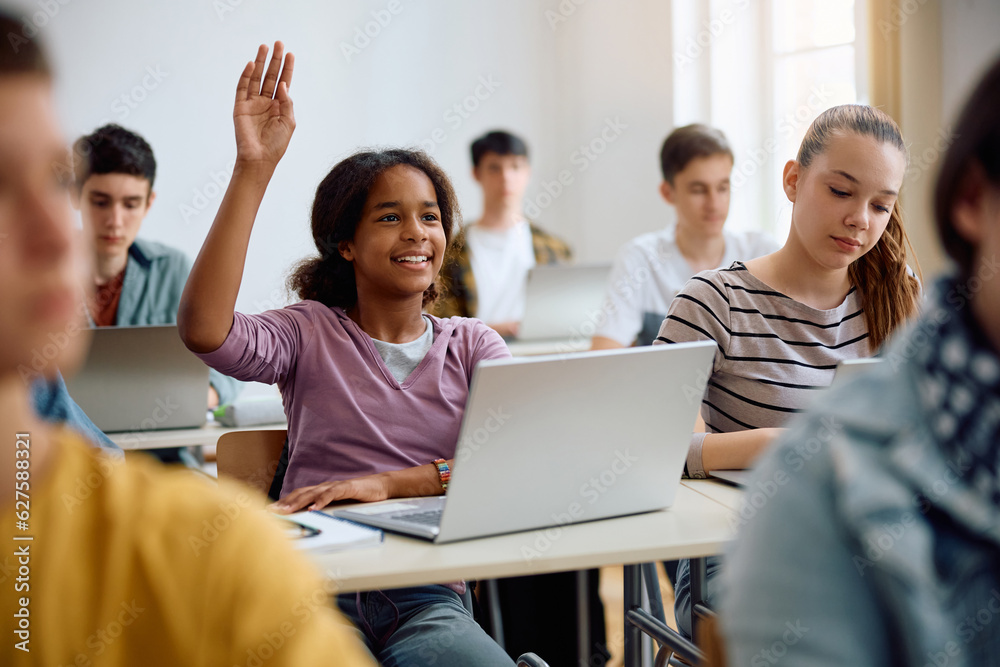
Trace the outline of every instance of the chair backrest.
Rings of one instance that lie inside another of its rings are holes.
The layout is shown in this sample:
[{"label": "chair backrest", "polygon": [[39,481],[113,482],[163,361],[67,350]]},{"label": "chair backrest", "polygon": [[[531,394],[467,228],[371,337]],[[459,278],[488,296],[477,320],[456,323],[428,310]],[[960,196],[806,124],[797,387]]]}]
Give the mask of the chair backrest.
[{"label": "chair backrest", "polygon": [[274,477],[287,434],[287,430],[252,430],[225,433],[220,437],[217,444],[217,462],[218,474],[244,482],[266,495]]}]

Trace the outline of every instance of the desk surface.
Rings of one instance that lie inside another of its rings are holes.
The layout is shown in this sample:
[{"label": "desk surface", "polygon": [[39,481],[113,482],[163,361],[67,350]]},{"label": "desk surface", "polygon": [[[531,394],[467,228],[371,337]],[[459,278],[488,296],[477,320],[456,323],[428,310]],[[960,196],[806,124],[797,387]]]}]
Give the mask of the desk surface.
[{"label": "desk surface", "polygon": [[726,482],[714,480],[683,480],[682,484],[721,504],[733,512],[739,512],[745,491],[736,486]]},{"label": "desk surface", "polygon": [[109,438],[124,450],[136,450],[158,448],[197,446],[214,446],[222,435],[226,433],[253,430],[283,430],[288,427],[284,423],[231,428],[221,426],[213,421],[199,428],[160,430],[142,430],[108,434]]},{"label": "desk surface", "polygon": [[680,485],[673,508],[656,512],[441,545],[386,533],[384,544],[379,547],[359,549],[330,554],[308,554],[337,588],[343,592],[401,587],[461,580],[493,578],[592,568],[607,565],[704,556],[718,553],[734,533],[733,512],[698,489],[701,485],[715,483],[696,481]]},{"label": "desk surface", "polygon": [[587,338],[531,340],[507,340],[507,346],[513,357],[555,354],[561,354],[588,351],[591,345],[591,340]]}]

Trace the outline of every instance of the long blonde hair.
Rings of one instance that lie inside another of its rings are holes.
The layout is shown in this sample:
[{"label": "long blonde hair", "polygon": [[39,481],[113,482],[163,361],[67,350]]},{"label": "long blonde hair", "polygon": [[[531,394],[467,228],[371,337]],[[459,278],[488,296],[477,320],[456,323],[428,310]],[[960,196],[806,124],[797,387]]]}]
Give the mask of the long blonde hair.
[{"label": "long blonde hair", "polygon": [[[859,293],[869,336],[870,349],[877,350],[899,325],[916,312],[920,293],[920,281],[909,272],[907,264],[907,250],[912,255],[915,273],[920,277],[920,268],[905,230],[901,208],[898,200],[892,209],[889,221],[880,239],[871,250],[851,264],[848,269],[849,280]],[[798,152],[797,161],[803,169],[808,167],[814,158],[825,150],[832,136],[850,132],[891,144],[907,156],[907,151],[898,126],[886,113],[866,105],[842,105],[824,111],[812,124],[807,131]]]}]

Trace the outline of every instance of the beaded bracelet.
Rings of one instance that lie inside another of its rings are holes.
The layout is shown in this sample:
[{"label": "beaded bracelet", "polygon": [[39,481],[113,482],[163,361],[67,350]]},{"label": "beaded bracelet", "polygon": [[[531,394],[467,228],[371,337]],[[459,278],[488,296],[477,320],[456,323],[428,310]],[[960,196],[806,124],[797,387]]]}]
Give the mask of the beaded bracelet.
[{"label": "beaded bracelet", "polygon": [[447,491],[448,484],[451,476],[451,472],[447,461],[443,459],[437,459],[432,462],[436,467],[439,475],[440,483],[443,491]]}]

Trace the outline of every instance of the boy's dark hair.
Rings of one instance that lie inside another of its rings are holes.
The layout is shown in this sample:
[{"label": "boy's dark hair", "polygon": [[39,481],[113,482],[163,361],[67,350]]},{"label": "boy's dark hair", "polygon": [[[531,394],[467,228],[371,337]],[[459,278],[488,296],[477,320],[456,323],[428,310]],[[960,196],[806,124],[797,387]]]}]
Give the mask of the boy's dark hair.
[{"label": "boy's dark hair", "polygon": [[24,27],[6,11],[0,8],[0,33],[3,37],[3,42],[0,46],[0,75],[23,74],[37,74],[45,76],[51,76],[51,70],[46,57],[39,43],[35,40],[25,35]]},{"label": "boy's dark hair", "polygon": [[[446,247],[450,247],[453,227],[460,219],[457,196],[445,172],[423,151],[400,149],[360,151],[336,164],[317,188],[312,210],[311,231],[319,256],[304,260],[296,266],[288,280],[289,288],[302,299],[316,300],[328,306],[351,307],[357,302],[357,288],[353,265],[340,254],[339,243],[353,239],[371,190],[380,175],[394,166],[407,165],[422,171],[433,184],[446,240]],[[425,306],[434,301],[439,294],[433,282],[424,293],[423,302]]]},{"label": "boy's dark hair", "polygon": [[980,165],[988,182],[994,187],[1000,188],[1000,72],[1000,59],[996,59],[986,72],[964,105],[952,132],[953,140],[941,164],[934,194],[935,217],[939,236],[946,251],[958,265],[961,279],[968,279],[973,269],[975,247],[958,233],[952,219],[952,211],[956,198],[960,195],[963,180],[974,165]]},{"label": "boy's dark hair", "polygon": [[500,155],[511,155],[528,157],[528,151],[526,143],[519,137],[511,133],[500,130],[494,130],[480,137],[471,143],[471,155],[474,168],[478,167],[483,157],[488,151]]},{"label": "boy's dark hair", "polygon": [[116,124],[109,124],[95,130],[92,134],[81,137],[75,142],[73,152],[74,156],[75,178],[77,189],[82,188],[87,179],[93,175],[119,173],[142,177],[148,181],[151,191],[155,180],[156,164],[152,149],[143,137]]},{"label": "boy's dark hair", "polygon": [[691,124],[674,130],[665,140],[660,151],[661,170],[665,181],[673,185],[675,175],[684,169],[693,159],[720,154],[727,155],[732,161],[733,153],[727,139],[721,130],[702,124]]}]

